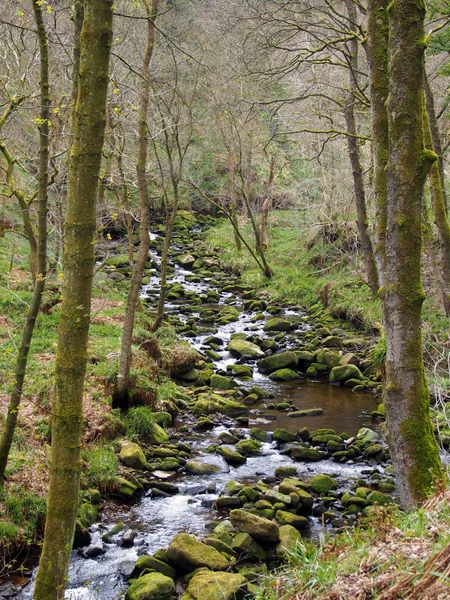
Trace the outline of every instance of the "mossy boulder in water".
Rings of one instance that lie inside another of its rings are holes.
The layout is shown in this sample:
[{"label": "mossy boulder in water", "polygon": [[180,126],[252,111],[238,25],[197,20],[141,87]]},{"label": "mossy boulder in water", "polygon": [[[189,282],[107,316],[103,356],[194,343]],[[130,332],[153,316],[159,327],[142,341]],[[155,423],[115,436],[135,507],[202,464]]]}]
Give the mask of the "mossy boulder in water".
[{"label": "mossy boulder in water", "polygon": [[296,434],[290,432],[285,429],[281,428],[279,428],[274,430],[273,435],[273,440],[278,442],[285,443],[289,443],[295,441],[297,438]]},{"label": "mossy boulder in water", "polygon": [[174,579],[176,575],[176,570],[166,563],[152,556],[145,555],[138,558],[135,564],[135,568],[138,572],[142,572],[146,569],[160,573],[161,573],[167,577]]},{"label": "mossy boulder in water", "polygon": [[345,382],[350,379],[364,380],[364,376],[356,365],[349,364],[333,367],[330,372],[329,379],[330,382]]},{"label": "mossy boulder in water", "polygon": [[280,369],[289,368],[296,368],[298,361],[297,357],[295,353],[290,351],[282,352],[260,360],[257,364],[259,370],[263,373],[267,373],[269,374]]},{"label": "mossy boulder in water", "polygon": [[154,572],[145,575],[134,581],[127,591],[125,596],[126,600],[168,600],[175,588],[174,581],[170,578],[158,572]]},{"label": "mossy boulder in water", "polygon": [[187,589],[181,598],[184,600],[242,600],[246,597],[248,589],[248,583],[244,576],[235,573],[219,572],[213,572],[205,570],[199,570],[190,581]]},{"label": "mossy boulder in water", "polygon": [[259,358],[264,356],[264,352],[255,344],[249,341],[243,339],[235,338],[230,340],[230,342],[227,347],[227,349],[233,356],[249,358]]},{"label": "mossy boulder in water", "polygon": [[240,412],[242,413],[246,412],[246,408],[242,406],[239,402],[214,394],[200,394],[192,412],[196,415],[208,415],[216,412],[229,414],[231,413],[235,414]]},{"label": "mossy boulder in water", "polygon": [[236,382],[232,379],[228,377],[217,374],[212,374],[210,381],[210,386],[215,389],[224,390],[229,390],[237,387]]},{"label": "mossy boulder in water", "polygon": [[293,447],[290,454],[292,458],[296,460],[309,461],[313,462],[322,460],[328,457],[327,453],[316,450],[315,449],[302,446]]},{"label": "mossy boulder in water", "polygon": [[279,526],[274,522],[241,509],[235,509],[230,512],[230,520],[233,526],[239,530],[249,534],[257,541],[263,544],[276,544],[279,540]]},{"label": "mossy boulder in water", "polygon": [[269,378],[275,381],[287,381],[291,380],[298,379],[298,374],[294,371],[292,369],[286,368],[282,368],[284,369],[279,369],[275,371],[269,375]]},{"label": "mossy boulder in water", "polygon": [[285,319],[277,318],[272,318],[267,321],[264,326],[264,331],[282,331],[286,332],[291,330],[291,323]]},{"label": "mossy boulder in water", "polygon": [[332,490],[337,488],[338,486],[337,482],[329,476],[325,474],[316,474],[312,479],[310,484],[311,489],[316,492],[322,494],[328,494]]},{"label": "mossy boulder in water", "polygon": [[261,451],[261,443],[254,439],[246,439],[241,441],[236,445],[236,449],[242,454],[246,456],[258,455]]},{"label": "mossy boulder in water", "polygon": [[238,466],[244,464],[247,460],[245,456],[238,452],[225,447],[217,447],[217,453],[222,456],[227,463],[234,466]]},{"label": "mossy boulder in water", "polygon": [[187,461],[186,465],[186,469],[189,473],[202,475],[205,474],[213,474],[221,471],[221,467],[219,465],[206,463],[199,460],[192,459]]},{"label": "mossy boulder in water", "polygon": [[167,556],[171,563],[177,568],[185,572],[189,572],[201,567],[206,567],[213,571],[218,571],[227,569],[230,563],[225,556],[212,547],[201,542],[193,535],[183,533],[179,533],[171,542],[167,550]]},{"label": "mossy boulder in water", "polygon": [[176,262],[182,267],[186,269],[191,269],[196,261],[196,257],[190,254],[186,254],[179,256],[176,258]]}]

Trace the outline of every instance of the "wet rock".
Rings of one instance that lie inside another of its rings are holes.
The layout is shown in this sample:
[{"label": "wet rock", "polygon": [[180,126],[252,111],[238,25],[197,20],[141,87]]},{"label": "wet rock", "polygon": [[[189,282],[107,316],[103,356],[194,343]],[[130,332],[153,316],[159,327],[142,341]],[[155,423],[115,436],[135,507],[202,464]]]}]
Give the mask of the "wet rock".
[{"label": "wet rock", "polygon": [[252,428],[249,433],[250,437],[259,441],[264,442],[266,441],[268,437],[268,433],[265,431],[261,429],[257,428]]},{"label": "wet rock", "polygon": [[315,449],[302,446],[296,446],[291,449],[290,455],[294,460],[309,461],[314,462],[322,460],[327,458],[327,453],[316,450]]},{"label": "wet rock", "polygon": [[217,374],[212,374],[210,381],[210,386],[214,389],[225,390],[229,390],[238,386],[235,381],[229,377],[224,376]]},{"label": "wet rock", "polygon": [[84,527],[88,527],[94,523],[97,519],[98,515],[98,507],[88,502],[83,502],[85,503],[80,504],[77,517],[80,522]]},{"label": "wet rock", "polygon": [[155,556],[150,556],[144,555],[137,560],[135,564],[135,568],[139,573],[147,569],[160,573],[172,579],[174,579],[176,575],[176,570],[165,562],[156,558]]},{"label": "wet rock", "polygon": [[295,441],[297,438],[296,434],[294,434],[284,429],[280,428],[274,430],[273,435],[273,440],[278,442],[285,443],[289,443]]},{"label": "wet rock", "polygon": [[233,356],[249,358],[259,358],[264,356],[264,352],[255,344],[249,341],[242,339],[235,338],[230,340],[230,342],[227,347],[227,349]]},{"label": "wet rock", "polygon": [[287,511],[278,510],[275,515],[278,522],[282,525],[289,525],[293,527],[298,530],[303,529],[307,527],[309,522],[307,518],[300,515],[297,515]]},{"label": "wet rock", "polygon": [[322,408],[312,408],[308,409],[305,409],[289,413],[289,417],[294,418],[299,418],[311,416],[319,416],[323,415],[323,411],[324,412]]},{"label": "wet rock", "polygon": [[298,375],[297,372],[296,372],[291,369],[286,368],[282,369],[279,369],[273,372],[269,375],[270,380],[281,381],[287,381],[291,380],[298,379]]},{"label": "wet rock", "polygon": [[329,381],[333,383],[334,382],[345,382],[350,379],[364,380],[364,376],[356,365],[350,364],[338,366],[332,368],[329,375]]},{"label": "wet rock", "polygon": [[178,569],[184,572],[189,572],[201,567],[206,567],[214,571],[220,571],[226,569],[229,565],[228,559],[214,548],[201,542],[193,535],[182,533],[176,536],[171,542],[167,550],[167,556],[172,564]]},{"label": "wet rock", "polygon": [[231,370],[234,376],[242,378],[243,377],[245,377],[252,378],[253,374],[253,371],[251,367],[245,365],[241,365],[235,364],[231,366]]},{"label": "wet rock", "polygon": [[323,474],[317,474],[311,479],[310,484],[311,489],[317,493],[322,494],[328,494],[332,490],[338,488],[338,483],[331,477],[327,475]]},{"label": "wet rock", "polygon": [[119,487],[118,493],[121,497],[125,499],[132,499],[135,494],[138,490],[138,487],[126,479],[122,477],[117,477],[117,483]]},{"label": "wet rock", "polygon": [[88,558],[95,558],[105,553],[105,549],[104,549],[103,545],[95,544],[97,545],[92,545],[87,548],[84,552],[84,555]]},{"label": "wet rock", "polygon": [[242,600],[246,597],[248,590],[248,583],[244,576],[235,573],[219,572],[212,573],[206,570],[200,570],[190,581],[187,590],[182,596],[183,600]]},{"label": "wet rock", "polygon": [[273,318],[268,320],[264,326],[264,331],[281,331],[285,332],[290,331],[291,327],[291,323],[285,319],[277,318]]},{"label": "wet rock", "polygon": [[356,436],[359,441],[365,444],[370,442],[374,443],[379,441],[380,437],[378,433],[368,428],[361,428],[358,432],[357,436]]},{"label": "wet rock", "polygon": [[227,431],[224,431],[219,434],[218,438],[225,444],[236,444],[239,440],[240,439]]},{"label": "wet rock", "polygon": [[123,535],[121,541],[121,545],[124,547],[128,548],[133,546],[137,534],[136,531],[132,530],[133,529],[128,529]]},{"label": "wet rock", "polygon": [[261,443],[254,439],[246,439],[242,440],[236,444],[236,448],[239,452],[245,456],[250,456],[257,455],[261,453]]},{"label": "wet rock", "polygon": [[297,467],[293,466],[280,466],[275,468],[275,476],[279,478],[284,478],[297,475]]},{"label": "wet rock", "polygon": [[76,522],[74,540],[73,544],[73,548],[79,548],[87,546],[91,543],[91,536],[87,528],[78,520]]},{"label": "wet rock", "polygon": [[196,257],[190,254],[184,254],[186,255],[179,256],[176,258],[176,262],[182,267],[185,269],[191,269],[196,261]]},{"label": "wet rock", "polygon": [[158,572],[152,572],[141,577],[133,582],[126,592],[125,599],[128,600],[168,600],[175,588],[174,581],[170,578]]},{"label": "wet rock", "polygon": [[279,353],[260,360],[257,364],[259,370],[263,373],[269,374],[280,369],[287,368],[296,368],[298,361],[297,357],[295,353],[290,351]]},{"label": "wet rock", "polygon": [[193,474],[200,474],[200,475],[217,473],[217,472],[221,471],[221,467],[219,465],[206,463],[199,460],[192,459],[187,461],[185,467],[187,471]]},{"label": "wet rock", "polygon": [[200,394],[198,399],[193,409],[193,413],[196,415],[208,415],[217,412],[221,412],[227,414],[241,412],[245,412],[246,409],[239,402],[214,394]]},{"label": "wet rock", "polygon": [[268,501],[272,504],[280,503],[289,506],[292,504],[292,500],[290,496],[274,489],[266,491],[264,499]]},{"label": "wet rock", "polygon": [[117,523],[109,530],[102,536],[102,541],[106,543],[109,543],[114,536],[121,532],[125,529],[125,525],[123,523],[119,522],[120,523]]},{"label": "wet rock", "polygon": [[264,544],[276,544],[279,540],[279,529],[277,524],[267,519],[258,516],[241,509],[235,509],[230,512],[230,520],[233,526],[239,530],[249,534],[257,541]]},{"label": "wet rock", "polygon": [[234,507],[232,508],[240,507],[242,504],[241,499],[237,496],[229,496],[223,495],[225,496],[220,496],[216,501],[215,503],[217,507],[217,508],[221,509],[222,508],[227,508]]},{"label": "wet rock", "polygon": [[243,464],[247,461],[247,458],[238,452],[232,450],[228,448],[222,447],[217,447],[217,453],[221,455],[228,464],[236,466]]}]

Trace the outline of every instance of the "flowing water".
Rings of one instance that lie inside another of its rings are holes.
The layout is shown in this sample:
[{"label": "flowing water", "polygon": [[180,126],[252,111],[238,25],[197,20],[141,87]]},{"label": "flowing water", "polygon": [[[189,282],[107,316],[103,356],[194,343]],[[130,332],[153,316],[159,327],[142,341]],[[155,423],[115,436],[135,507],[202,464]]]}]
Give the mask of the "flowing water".
[{"label": "flowing water", "polygon": [[[180,532],[193,533],[201,537],[205,534],[210,523],[220,515],[212,505],[229,480],[249,482],[272,476],[277,466],[294,464],[292,460],[281,452],[276,442],[263,442],[261,455],[250,457],[244,465],[230,468],[222,458],[205,453],[205,448],[216,440],[220,433],[236,425],[228,418],[224,423],[207,432],[198,432],[186,440],[191,444],[195,458],[205,459],[208,463],[215,462],[221,470],[213,475],[173,475],[169,480],[178,486],[179,494],[165,498],[153,498],[146,494],[133,505],[112,504],[103,512],[102,521],[92,528],[92,546],[98,546],[103,553],[94,558],[87,558],[79,551],[74,551],[70,569],[66,598],[85,600],[115,600],[126,590],[125,576],[129,575],[138,556],[167,546],[173,537]],[[265,406],[248,408],[249,426],[271,431],[278,427],[294,432],[304,425],[310,429],[329,427],[352,436],[363,426],[374,427],[369,415],[379,402],[369,393],[357,394],[346,388],[333,386],[323,382],[301,379],[285,383],[275,383],[254,368],[252,381],[242,386],[259,385],[272,395],[271,406],[288,399],[296,409],[323,408],[323,415],[301,419],[290,418],[288,413]],[[232,334],[238,332],[266,337],[262,329],[264,321],[252,321],[255,313],[242,310],[242,301],[229,292],[220,294],[219,305],[202,305],[201,310],[214,309],[230,303],[240,311],[238,321],[215,327],[216,335],[223,340],[225,349]],[[329,460],[317,463],[296,463],[299,477],[310,477],[316,473],[326,473],[336,477],[343,488],[348,487],[352,479],[358,477],[367,466],[356,464],[338,464]],[[212,286],[213,277],[200,280],[192,276],[192,272],[176,266],[170,283],[181,283],[186,290],[200,294],[207,292]],[[109,544],[101,542],[101,536],[119,521],[135,531],[136,537],[131,548],[121,547],[114,538]],[[184,323],[189,319],[199,319],[199,313],[177,302],[167,304],[167,312],[175,315]],[[142,298],[152,302],[160,281],[155,273],[148,285],[143,286]],[[237,361],[224,349],[218,350],[220,358],[214,364],[216,370],[226,371],[227,366]],[[310,328],[300,311],[285,311],[285,316],[298,319],[297,337]],[[203,343],[209,332],[202,332],[198,336],[189,338],[189,342],[200,351],[206,350]],[[31,598],[33,583],[22,590],[22,598]],[[310,536],[317,532],[319,521],[311,518]]]}]

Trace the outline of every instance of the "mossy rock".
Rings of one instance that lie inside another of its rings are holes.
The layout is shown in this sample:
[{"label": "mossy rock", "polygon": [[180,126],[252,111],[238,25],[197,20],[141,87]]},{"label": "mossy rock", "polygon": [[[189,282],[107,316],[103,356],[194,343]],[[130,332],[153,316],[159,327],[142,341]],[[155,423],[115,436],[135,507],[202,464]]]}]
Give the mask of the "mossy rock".
[{"label": "mossy rock", "polygon": [[321,452],[315,449],[302,446],[297,446],[292,449],[290,455],[293,459],[298,460],[315,462],[327,458],[327,453]]},{"label": "mossy rock", "polygon": [[235,528],[250,535],[258,542],[264,544],[276,544],[279,540],[279,529],[277,524],[269,520],[241,509],[235,509],[230,512],[230,521]]},{"label": "mossy rock", "polygon": [[320,374],[319,373],[315,367],[311,366],[309,366],[306,371],[307,378],[308,377],[316,377]]},{"label": "mossy rock", "polygon": [[80,505],[78,511],[77,518],[83,526],[87,528],[91,525],[97,520],[98,514],[98,507],[90,503],[86,502]]},{"label": "mossy rock", "polygon": [[357,379],[362,381],[364,380],[364,376],[356,365],[350,364],[338,366],[332,368],[329,375],[329,380],[331,383],[336,382],[341,382],[345,383],[348,379]]},{"label": "mossy rock", "polygon": [[322,494],[328,494],[332,490],[338,488],[338,483],[331,477],[325,474],[316,474],[311,480],[309,485],[311,489],[317,493]]},{"label": "mossy rock", "polygon": [[196,261],[196,257],[190,254],[183,254],[185,255],[178,256],[175,260],[179,265],[185,269],[191,269]]},{"label": "mossy rock", "polygon": [[[148,436],[147,440],[150,445],[156,445],[165,443],[169,441],[169,436],[162,426],[156,422],[154,423],[153,432]],[[168,414],[166,413],[159,413],[162,414]]]},{"label": "mossy rock", "polygon": [[289,525],[293,527],[298,530],[305,529],[308,525],[308,519],[305,517],[300,515],[296,515],[288,511],[278,510],[275,515],[275,517],[282,526]]},{"label": "mossy rock", "polygon": [[296,353],[289,351],[276,354],[260,360],[257,364],[259,370],[263,373],[269,374],[280,369],[289,368],[296,368],[298,363]]},{"label": "mossy rock", "polygon": [[235,364],[231,366],[231,371],[234,376],[239,377],[246,377],[251,378],[253,375],[253,371],[251,367],[246,365],[237,365]]},{"label": "mossy rock", "polygon": [[264,352],[255,344],[251,342],[244,339],[234,338],[230,340],[227,349],[233,356],[249,358],[260,358],[264,356]]},{"label": "mossy rock", "polygon": [[384,493],[380,491],[374,491],[369,494],[369,495],[367,499],[369,503],[373,505],[374,504],[382,505],[391,504],[393,503],[393,499],[391,497]]},{"label": "mossy rock", "polygon": [[257,455],[261,453],[261,443],[254,439],[246,439],[242,440],[236,444],[236,448],[238,452],[239,452],[245,456],[250,456]]},{"label": "mossy rock", "polygon": [[243,600],[247,595],[249,585],[245,577],[236,573],[220,572],[212,572],[205,570],[201,570],[192,577],[185,593],[180,600]]},{"label": "mossy rock", "polygon": [[263,442],[267,441],[268,435],[267,431],[257,428],[252,428],[249,433],[250,437],[254,439]]},{"label": "mossy rock", "polygon": [[122,477],[117,477],[118,491],[119,496],[127,500],[132,499],[138,490],[138,486],[135,485],[129,481]]},{"label": "mossy rock", "polygon": [[301,535],[297,529],[291,525],[285,524],[280,527],[279,531],[280,537],[280,541],[276,548],[276,555],[280,557],[288,556],[291,552],[295,551],[296,546],[301,543]]},{"label": "mossy rock", "polygon": [[128,600],[168,600],[171,596],[175,588],[174,581],[161,573],[156,572],[152,572],[141,577],[133,582],[126,592],[125,599]]},{"label": "mossy rock", "polygon": [[240,453],[224,447],[217,447],[217,453],[222,456],[227,463],[233,466],[238,466],[244,464],[248,459]]},{"label": "mossy rock", "polygon": [[296,379],[299,377],[297,373],[291,369],[285,368],[281,369],[279,369],[271,373],[269,376],[270,379],[276,381],[288,381]]},{"label": "mossy rock", "polygon": [[275,317],[275,318],[270,319],[265,323],[264,327],[264,331],[270,332],[275,331],[285,332],[290,331],[291,327],[290,321],[283,319]]},{"label": "mossy rock", "polygon": [[199,460],[191,459],[186,462],[185,468],[189,473],[202,475],[209,474],[213,474],[221,471],[220,466],[215,464],[209,464]]},{"label": "mossy rock", "polygon": [[246,408],[242,406],[239,402],[214,394],[200,394],[196,403],[193,409],[193,415],[207,415],[215,413],[236,414],[246,412]]},{"label": "mossy rock", "polygon": [[282,428],[279,428],[274,430],[273,435],[273,440],[278,442],[285,443],[289,443],[294,441],[298,439],[297,438],[296,434],[294,434]]},{"label": "mossy rock", "polygon": [[323,411],[324,412],[322,408],[312,408],[308,409],[303,409],[298,411],[294,411],[289,414],[289,417],[294,418],[299,418],[313,416],[319,416],[323,415]]},{"label": "mossy rock", "polygon": [[135,564],[135,569],[140,572],[144,571],[146,569],[160,573],[172,579],[176,578],[176,570],[165,562],[159,560],[153,556],[144,555],[144,556],[139,557]]},{"label": "mossy rock", "polygon": [[229,565],[228,559],[214,548],[199,541],[195,536],[184,533],[179,533],[171,542],[167,550],[167,556],[171,563],[178,569],[184,572],[189,572],[201,567],[206,567],[213,571],[219,571],[227,569]]},{"label": "mossy rock", "polygon": [[[148,470],[148,464],[147,460],[143,451],[139,445],[128,441],[124,441],[121,445],[119,456],[119,460],[126,466],[130,467],[137,470]],[[168,438],[167,434],[162,430],[167,440]]]},{"label": "mossy rock", "polygon": [[379,441],[380,439],[380,435],[376,432],[368,428],[364,427],[359,430],[356,437],[358,441],[364,444],[371,443],[375,443]]},{"label": "mossy rock", "polygon": [[225,390],[230,390],[238,386],[235,381],[229,377],[216,374],[212,374],[210,381],[210,387],[214,389]]},{"label": "mossy rock", "polygon": [[266,561],[266,553],[264,549],[247,533],[239,532],[233,540],[232,545],[233,550],[240,555],[245,555],[245,556],[258,561]]}]

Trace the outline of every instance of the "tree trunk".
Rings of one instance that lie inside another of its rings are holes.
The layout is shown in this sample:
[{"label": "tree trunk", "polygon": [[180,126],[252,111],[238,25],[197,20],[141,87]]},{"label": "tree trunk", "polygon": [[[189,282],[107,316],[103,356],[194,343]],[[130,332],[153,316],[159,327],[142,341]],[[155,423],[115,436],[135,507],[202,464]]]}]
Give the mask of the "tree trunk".
[{"label": "tree trunk", "polygon": [[422,104],[425,6],[413,0],[394,0],[389,7],[389,59],[390,71],[388,113],[389,124],[388,199],[386,254],[386,267],[384,293],[384,315],[387,343],[385,398],[389,446],[396,474],[402,506],[408,510],[423,500],[430,491],[434,481],[442,478],[443,474],[429,413],[429,393],[426,385],[422,353],[421,312],[424,295],[421,283],[421,260],[422,232],[421,206],[424,183],[436,155],[423,147]]},{"label": "tree trunk", "polygon": [[237,251],[241,252],[242,248],[241,241],[239,237],[236,232],[238,226],[237,219],[237,204],[236,181],[236,174],[237,166],[233,154],[232,150],[230,148],[229,152],[228,163],[228,168],[230,191],[229,190],[230,200],[230,213],[233,220],[234,226],[235,224],[234,231],[235,243]]},{"label": "tree trunk", "polygon": [[[363,174],[357,137],[357,129],[354,108],[358,91],[358,41],[355,34],[354,38],[347,42],[349,53],[348,59],[350,83],[344,113],[348,133],[347,138],[347,144],[352,171],[357,215],[357,225],[368,283],[373,295],[376,296],[379,286],[377,269],[371,240],[368,231],[368,222]],[[357,22],[356,6],[351,0],[346,2],[350,27],[355,27]]]},{"label": "tree trunk", "polygon": [[147,121],[150,91],[150,79],[149,68],[154,46],[155,32],[155,23],[157,12],[158,0],[144,1],[147,17],[147,42],[142,71],[142,84],[139,117],[139,153],[137,167],[137,173],[141,215],[140,224],[140,245],[131,279],[126,308],[122,338],[119,368],[116,391],[116,401],[120,404],[127,395],[128,391],[132,356],[132,337],[134,326],[136,307],[145,266],[148,256],[150,246],[149,233],[149,226],[150,210],[147,190],[146,171],[146,166],[148,150]]},{"label": "tree trunk", "polygon": [[163,320],[164,314],[165,301],[167,290],[167,273],[168,253],[173,232],[174,225],[176,217],[178,204],[178,191],[175,195],[171,213],[167,215],[164,243],[161,260],[161,276],[160,291],[156,317],[151,329],[155,331],[160,327]]},{"label": "tree trunk", "polygon": [[[441,250],[441,274],[440,280],[443,299],[444,310],[447,317],[450,316],[450,226],[446,210],[446,204],[444,188],[438,161],[432,164],[429,175],[430,190],[434,214],[434,221],[438,231]],[[431,151],[435,150],[433,144],[432,131],[430,127],[429,112],[424,104],[423,111],[423,122],[425,147]]]},{"label": "tree trunk", "polygon": [[375,228],[375,258],[378,269],[379,286],[383,287],[384,283],[387,213],[387,174],[386,170],[388,158],[388,117],[386,107],[386,102],[389,92],[388,55],[388,38],[389,32],[387,11],[389,0],[369,0],[368,5],[367,32],[367,43],[366,47],[369,66],[369,77],[372,121],[372,134],[374,173],[374,190],[376,211]]},{"label": "tree trunk", "polygon": [[63,598],[65,588],[78,508],[79,481],[81,466],[80,454],[83,417],[82,404],[85,373],[93,275],[95,261],[94,236],[96,229],[96,199],[105,125],[106,102],[108,83],[108,68],[112,37],[112,0],[86,0],[84,21],[81,38],[80,80],[73,124],[73,141],[68,178],[68,200],[65,232],[63,297],[56,359],[55,398],[52,409],[52,440],[50,470],[50,486],[43,548],[38,570],[34,595],[35,600],[58,600]]},{"label": "tree trunk", "polygon": [[130,266],[132,266],[134,261],[134,254],[133,231],[131,213],[130,209],[129,190],[125,177],[123,165],[123,148],[120,148],[117,157],[118,167],[122,191],[122,203],[124,207],[125,221],[125,225],[128,237],[128,254]]},{"label": "tree trunk", "polygon": [[15,384],[11,393],[6,419],[0,442],[0,486],[2,486],[10,450],[17,422],[19,407],[22,395],[27,363],[31,341],[44,290],[45,284],[47,261],[47,211],[48,189],[49,135],[50,106],[49,79],[49,65],[47,37],[40,4],[38,0],[33,0],[33,8],[39,42],[40,60],[40,90],[41,104],[39,129],[40,133],[39,167],[38,210],[38,236],[36,240],[32,231],[35,242],[34,252],[36,261],[35,266],[33,293],[24,328],[16,363],[14,380]]},{"label": "tree trunk", "polygon": [[261,229],[261,247],[264,252],[266,252],[268,248],[268,220],[271,202],[272,200],[274,179],[275,163],[275,158],[276,157],[272,156],[270,162],[270,168],[268,181],[267,186],[267,193],[266,198],[263,204],[262,214]]}]

